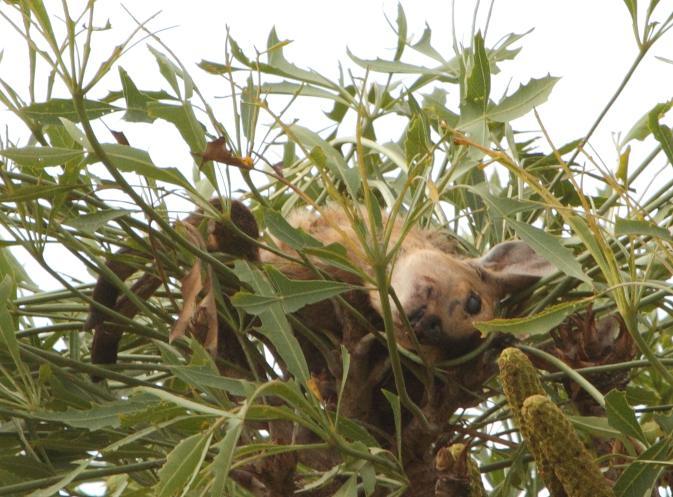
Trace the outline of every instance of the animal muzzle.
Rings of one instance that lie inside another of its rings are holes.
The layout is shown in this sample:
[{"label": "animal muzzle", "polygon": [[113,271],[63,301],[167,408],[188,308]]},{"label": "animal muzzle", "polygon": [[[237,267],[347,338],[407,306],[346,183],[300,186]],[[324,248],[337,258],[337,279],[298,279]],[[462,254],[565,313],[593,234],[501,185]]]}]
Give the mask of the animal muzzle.
[{"label": "animal muzzle", "polygon": [[441,319],[437,316],[433,315],[426,315],[414,324],[413,328],[419,343],[423,345],[438,346],[445,344],[449,339],[443,331]]}]

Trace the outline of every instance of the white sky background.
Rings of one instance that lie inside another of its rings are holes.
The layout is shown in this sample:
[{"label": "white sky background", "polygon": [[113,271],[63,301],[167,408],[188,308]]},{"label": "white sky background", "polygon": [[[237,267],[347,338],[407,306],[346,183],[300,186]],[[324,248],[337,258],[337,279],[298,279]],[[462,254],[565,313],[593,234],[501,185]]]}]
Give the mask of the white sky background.
[{"label": "white sky background", "polygon": [[[228,99],[216,99],[230,94],[224,79],[205,73],[195,65],[202,59],[224,63],[225,28],[229,25],[232,35],[248,56],[254,56],[254,47],[264,51],[269,30],[275,25],[280,39],[294,40],[284,51],[288,60],[303,68],[311,68],[336,80],[340,60],[346,69],[356,67],[346,56],[346,47],[358,57],[391,59],[396,48],[396,37],[383,14],[394,24],[397,14],[397,0],[345,0],[338,2],[299,0],[269,1],[258,0],[169,2],[156,0],[144,0],[125,4],[139,21],[162,11],[149,25],[154,31],[169,27],[158,36],[176,53],[217,113],[225,117],[231,108]],[[515,45],[523,50],[514,60],[501,63],[502,72],[492,80],[492,98],[499,100],[508,85],[510,93],[521,83],[548,74],[561,77],[548,102],[538,109],[543,122],[557,147],[586,133],[623,78],[638,52],[623,0],[545,1],[533,0],[496,0],[485,43],[489,47],[506,34],[534,30]],[[627,133],[634,122],[654,105],[673,97],[673,66],[655,58],[655,54],[673,60],[673,37],[670,33],[653,48],[591,141],[596,151],[593,157],[614,171],[618,160],[612,134],[617,132]],[[152,125],[124,123],[120,113],[103,119],[112,129],[123,130],[133,146],[148,149],[155,163],[161,166],[179,166],[188,178],[193,159],[171,125],[158,120]],[[432,29],[434,47],[448,59],[452,56],[451,1],[401,0],[408,20],[408,35],[413,43],[420,38],[426,21]],[[118,1],[103,0],[97,2],[97,25],[102,26],[109,17],[113,30],[95,34],[94,51],[103,59],[136,25]],[[0,40],[4,55],[0,65],[0,75],[28,99],[26,43],[16,34],[2,29]],[[152,56],[146,48],[147,42],[138,43],[120,62],[141,89],[167,88]],[[456,26],[459,42],[470,46],[474,1],[456,0]],[[319,114],[332,108],[328,102],[313,105],[314,99],[293,112],[303,125],[314,129],[328,122]],[[7,112],[0,112],[0,132],[21,145],[26,145],[26,129]],[[89,97],[96,98],[121,87],[116,69]],[[653,142],[633,144],[632,164],[650,150]],[[530,116],[514,123],[516,129],[538,130],[538,124]],[[430,66],[435,65],[422,57],[412,58],[413,51],[407,48],[403,60]],[[489,3],[482,2],[477,28],[483,29]],[[391,125],[387,139],[397,139],[404,130]],[[46,1],[51,13],[60,13],[60,2]],[[82,1],[69,1],[72,13],[78,12]],[[100,135],[103,141],[114,141],[103,128]],[[667,13],[668,0],[659,8]],[[100,61],[96,59],[91,65],[91,73]],[[458,86],[447,87],[455,95]],[[60,26],[58,19],[51,19],[54,26]],[[68,96],[58,90],[53,96]],[[9,9],[1,2],[0,9]]]}]

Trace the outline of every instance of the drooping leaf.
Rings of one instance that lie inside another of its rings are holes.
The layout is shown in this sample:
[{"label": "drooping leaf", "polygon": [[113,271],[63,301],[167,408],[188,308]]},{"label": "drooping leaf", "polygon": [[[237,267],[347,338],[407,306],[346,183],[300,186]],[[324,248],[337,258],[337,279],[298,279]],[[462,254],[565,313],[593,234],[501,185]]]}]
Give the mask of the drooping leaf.
[{"label": "drooping leaf", "polygon": [[93,431],[99,430],[103,428],[116,428],[120,426],[122,416],[146,410],[150,405],[157,403],[156,399],[146,395],[140,395],[127,400],[120,400],[93,407],[89,409],[81,410],[69,409],[65,411],[39,411],[34,414],[40,419],[60,422],[76,428],[83,428]]},{"label": "drooping leaf", "polygon": [[16,333],[15,324],[10,312],[10,301],[14,296],[16,290],[13,279],[7,273],[0,282],[0,338],[4,345],[4,349],[8,352],[17,366],[21,361],[18,341],[16,337]]},{"label": "drooping leaf", "polygon": [[291,41],[285,40],[281,41],[278,37],[274,26],[269,34],[267,41],[267,62],[269,67],[274,69],[281,74],[297,80],[315,84],[320,86],[335,87],[333,83],[323,76],[315,71],[302,69],[291,63],[285,57],[283,49]]},{"label": "drooping leaf", "polygon": [[82,150],[62,148],[58,147],[24,147],[22,148],[8,148],[0,151],[0,155],[12,160],[18,164],[41,167],[46,167],[60,165],[73,159],[79,159],[83,157]]},{"label": "drooping leaf", "polygon": [[[297,140],[306,150],[312,151],[319,150],[324,160],[324,165],[337,177],[341,178],[347,187],[352,198],[356,198],[361,185],[358,173],[356,169],[350,168],[342,156],[328,143],[324,140],[316,133],[295,123],[288,128],[288,135],[293,139]],[[320,162],[317,156],[313,156],[317,159],[316,162]]]},{"label": "drooping leaf", "polygon": [[147,113],[147,104],[153,100],[141,92],[137,87],[126,71],[120,65],[119,73],[122,84],[123,94],[126,104],[126,112],[123,119],[129,122],[139,122],[150,123],[154,122],[154,118]]},{"label": "drooping leaf", "polygon": [[233,460],[233,456],[241,433],[243,428],[243,423],[241,419],[237,418],[233,418],[228,422],[226,436],[218,443],[214,446],[219,450],[213,461],[212,465],[214,476],[213,484],[210,496],[215,497],[225,495],[225,486]]},{"label": "drooping leaf", "polygon": [[[54,98],[45,102],[32,104],[21,109],[22,113],[42,124],[61,124],[60,118],[65,118],[72,122],[80,122],[79,115],[76,110],[73,101],[69,99],[64,99]],[[87,116],[90,120],[94,120],[98,118],[121,109],[100,101],[90,100],[84,99],[84,106]]]},{"label": "drooping leaf", "polygon": [[180,441],[174,449],[167,455],[166,462],[158,472],[159,480],[156,491],[157,497],[169,497],[177,494],[182,495],[189,487],[196,476],[205,457],[207,451],[209,447],[212,434],[202,433],[198,433]]},{"label": "drooping leaf", "polygon": [[617,497],[645,497],[651,495],[653,487],[660,476],[667,467],[663,465],[658,465],[651,461],[660,461],[665,462],[671,457],[672,449],[670,440],[667,438],[654,444],[646,450],[632,463],[627,467],[614,484],[614,492]]},{"label": "drooping leaf", "polygon": [[394,60],[400,60],[407,42],[407,21],[405,13],[401,3],[398,3],[397,16],[397,38],[398,36],[396,51],[395,50]]},{"label": "drooping leaf", "polygon": [[654,110],[659,118],[663,117],[673,105],[673,100],[660,104],[655,105],[652,109],[645,113],[631,128],[622,141],[622,145],[627,143],[632,140],[636,140],[641,141],[651,134],[652,130],[649,125],[650,115]]},{"label": "drooping leaf", "polygon": [[615,224],[615,236],[634,235],[643,235],[658,238],[664,240],[673,241],[673,237],[667,229],[658,226],[649,221],[617,217]]},{"label": "drooping leaf", "polygon": [[562,323],[568,316],[577,311],[586,307],[593,300],[593,298],[567,302],[548,307],[539,313],[526,317],[506,319],[502,318],[485,321],[475,322],[474,325],[477,329],[485,333],[497,332],[498,331],[517,335],[521,334],[528,335],[535,335],[545,333]]},{"label": "drooping leaf", "polygon": [[175,168],[160,168],[155,165],[146,151],[125,145],[113,144],[102,144],[101,146],[105,153],[112,162],[116,168],[123,172],[132,172],[150,179],[161,181],[183,187],[187,189],[191,189],[191,187],[180,171]]},{"label": "drooping leaf", "polygon": [[211,388],[222,390],[234,395],[241,396],[249,396],[258,386],[257,384],[243,379],[227,378],[205,366],[171,366],[170,369],[173,374],[184,381],[188,384],[200,389]]},{"label": "drooping leaf", "polygon": [[632,408],[627,403],[625,393],[617,390],[613,390],[605,396],[607,416],[608,421],[611,426],[624,434],[635,438],[646,444],[647,441],[640,425],[637,420]]},{"label": "drooping leaf", "polygon": [[414,49],[421,53],[438,61],[443,64],[446,64],[446,62],[439,52],[431,45],[431,40],[432,34],[431,30],[429,26],[426,21],[425,27],[421,37],[418,41],[410,46]]},{"label": "drooping leaf", "polygon": [[291,225],[282,215],[275,211],[270,209],[264,209],[263,211],[265,224],[270,233],[280,241],[297,250],[302,250],[311,247],[321,247],[322,243],[302,230]]},{"label": "drooping leaf", "polygon": [[532,79],[527,83],[522,85],[512,94],[503,98],[498,104],[489,107],[488,112],[488,118],[494,121],[505,122],[512,120],[525,115],[533,109],[546,101],[553,88],[560,78],[556,77],[552,77],[548,76],[538,79]]},{"label": "drooping leaf", "polygon": [[[150,46],[148,48],[155,58],[159,67],[160,72],[177,95],[181,95],[181,94],[178,82],[178,77],[185,78],[182,70],[177,66],[164,54],[158,50]],[[191,92],[187,90],[193,85],[185,83],[186,89],[184,97],[186,99],[191,98]]]},{"label": "drooping leaf", "polygon": [[467,80],[466,86],[465,105],[477,108],[484,114],[485,114],[490,94],[491,84],[490,66],[484,44],[484,40],[480,32],[475,35],[473,46],[473,64]]},{"label": "drooping leaf", "polygon": [[97,212],[93,214],[83,215],[66,219],[62,223],[78,229],[86,233],[93,234],[110,221],[129,214],[130,211],[119,209],[111,209],[103,211]]},{"label": "drooping leaf", "polygon": [[661,104],[656,106],[648,115],[648,127],[657,141],[658,141],[668,159],[669,163],[673,163],[673,132],[670,127],[662,124],[659,121],[663,114],[667,111],[670,106],[669,104]]},{"label": "drooping leaf", "polygon": [[[277,302],[268,304],[265,311],[260,313],[261,325],[259,329],[272,343],[285,363],[288,369],[301,384],[305,384],[309,377],[308,368],[305,357],[288,321],[281,304]],[[256,295],[264,297],[274,297],[274,291],[269,281],[264,278],[261,273],[244,260],[235,262],[234,271],[239,278],[250,285]]]}]

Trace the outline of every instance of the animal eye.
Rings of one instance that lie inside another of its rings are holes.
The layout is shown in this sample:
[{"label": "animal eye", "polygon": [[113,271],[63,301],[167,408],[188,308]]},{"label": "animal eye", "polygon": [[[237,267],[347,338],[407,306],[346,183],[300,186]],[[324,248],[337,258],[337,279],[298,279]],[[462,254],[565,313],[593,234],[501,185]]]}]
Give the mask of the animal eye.
[{"label": "animal eye", "polygon": [[481,302],[481,298],[476,293],[471,293],[468,297],[465,306],[465,310],[468,314],[473,315],[478,314],[481,310],[482,303]]}]

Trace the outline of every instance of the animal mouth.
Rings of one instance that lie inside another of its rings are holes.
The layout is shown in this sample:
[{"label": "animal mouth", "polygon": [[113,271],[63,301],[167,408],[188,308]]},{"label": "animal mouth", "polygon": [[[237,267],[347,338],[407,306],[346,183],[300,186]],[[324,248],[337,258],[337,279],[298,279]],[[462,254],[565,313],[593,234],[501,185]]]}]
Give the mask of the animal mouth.
[{"label": "animal mouth", "polygon": [[443,331],[441,319],[437,316],[433,315],[426,315],[427,310],[426,306],[421,306],[408,314],[407,318],[418,341],[422,345],[437,346],[441,346],[445,344],[449,341],[448,337]]}]

